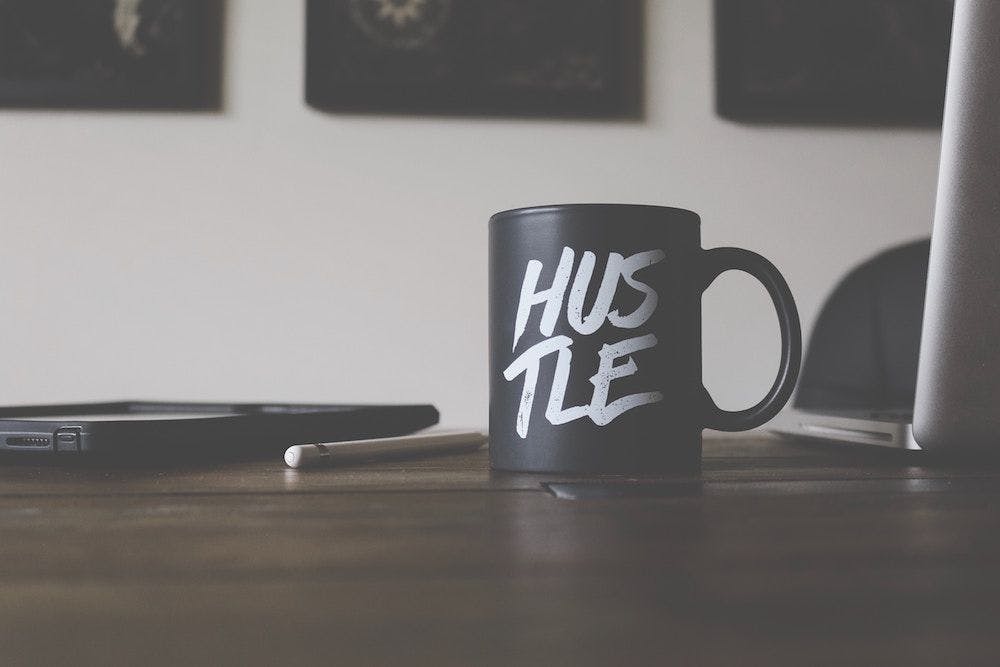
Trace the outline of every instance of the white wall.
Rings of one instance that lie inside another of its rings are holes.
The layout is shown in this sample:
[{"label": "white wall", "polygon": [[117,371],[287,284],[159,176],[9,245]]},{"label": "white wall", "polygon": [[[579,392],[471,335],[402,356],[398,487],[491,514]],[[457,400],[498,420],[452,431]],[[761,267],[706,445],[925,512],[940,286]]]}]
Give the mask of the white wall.
[{"label": "white wall", "polygon": [[[649,0],[647,22],[647,119],[640,123],[469,120],[325,115],[303,104],[303,2],[230,1],[225,49],[226,110],[220,114],[0,112],[0,348],[3,358],[0,404],[126,397],[335,401],[434,401],[450,423],[486,423],[486,219],[496,210],[530,204],[581,201],[656,203],[688,207],[702,213],[704,246],[737,245],[760,251],[781,267],[796,294],[807,332],[827,291],[846,268],[883,247],[930,232],[939,133],[931,130],[752,127],[721,121],[714,114],[710,2],[706,0]],[[749,279],[730,272],[705,297],[706,383],[724,407],[747,405],[767,388],[777,362],[776,325],[764,292]]]}]

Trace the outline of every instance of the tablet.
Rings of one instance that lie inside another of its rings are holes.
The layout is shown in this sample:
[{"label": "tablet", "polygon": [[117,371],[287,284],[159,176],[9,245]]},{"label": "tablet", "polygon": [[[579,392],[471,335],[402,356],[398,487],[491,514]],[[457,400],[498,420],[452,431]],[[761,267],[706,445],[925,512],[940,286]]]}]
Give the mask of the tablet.
[{"label": "tablet", "polygon": [[0,407],[0,454],[7,460],[13,457],[48,457],[66,461],[84,459],[142,463],[147,462],[249,459],[267,457],[280,461],[285,450],[292,445],[404,435],[438,423],[439,413],[433,405],[362,405],[189,403],[167,402],[123,401],[124,402]]}]

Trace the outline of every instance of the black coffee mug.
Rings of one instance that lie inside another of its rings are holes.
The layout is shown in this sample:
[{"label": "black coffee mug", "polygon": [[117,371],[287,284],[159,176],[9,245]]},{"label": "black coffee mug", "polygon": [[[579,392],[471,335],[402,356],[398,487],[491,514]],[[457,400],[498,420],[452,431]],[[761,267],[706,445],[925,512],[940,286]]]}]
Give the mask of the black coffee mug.
[{"label": "black coffee mug", "polygon": [[[494,214],[489,223],[490,325],[490,458],[495,470],[550,472],[659,474],[700,470],[702,429],[741,431],[763,425],[783,407],[793,391],[801,360],[801,333],[797,311],[787,283],[772,263],[755,253],[737,248],[701,249],[699,215],[684,209],[642,205],[572,204],[517,209]],[[767,395],[756,406],[736,412],[719,409],[702,384],[701,300],[703,292],[721,273],[733,269],[747,272],[759,280],[769,292],[779,317],[782,353],[778,375]]]}]

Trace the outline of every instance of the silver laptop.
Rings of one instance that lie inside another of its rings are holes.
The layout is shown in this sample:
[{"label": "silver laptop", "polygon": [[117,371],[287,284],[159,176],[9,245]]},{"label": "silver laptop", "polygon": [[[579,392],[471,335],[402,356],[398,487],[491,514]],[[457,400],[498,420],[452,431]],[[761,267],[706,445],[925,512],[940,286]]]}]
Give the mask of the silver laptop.
[{"label": "silver laptop", "polygon": [[894,448],[961,453],[1000,452],[1000,39],[1000,1],[957,0],[955,7],[934,226],[932,235],[912,419],[908,411],[790,409],[771,422],[772,430],[786,435]]}]

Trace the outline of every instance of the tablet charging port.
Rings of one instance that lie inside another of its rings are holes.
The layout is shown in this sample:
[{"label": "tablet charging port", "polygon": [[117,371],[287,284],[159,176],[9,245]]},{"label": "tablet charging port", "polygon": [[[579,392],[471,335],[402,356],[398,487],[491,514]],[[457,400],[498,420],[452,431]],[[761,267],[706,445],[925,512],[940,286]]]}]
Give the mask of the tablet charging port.
[{"label": "tablet charging port", "polygon": [[29,449],[51,448],[51,437],[46,434],[22,434],[20,435],[10,435],[5,438],[5,444],[8,448]]}]

